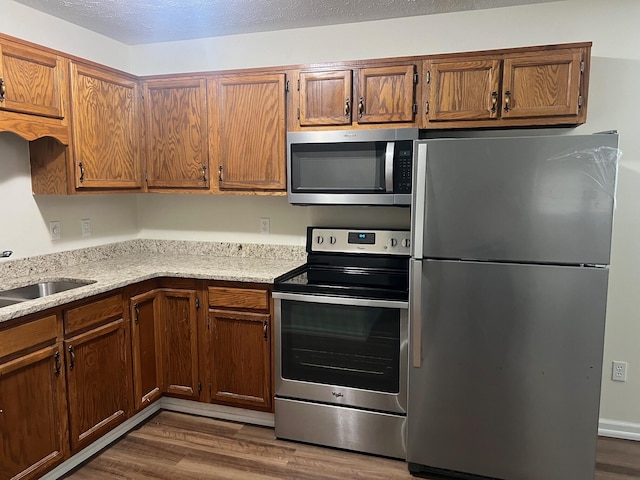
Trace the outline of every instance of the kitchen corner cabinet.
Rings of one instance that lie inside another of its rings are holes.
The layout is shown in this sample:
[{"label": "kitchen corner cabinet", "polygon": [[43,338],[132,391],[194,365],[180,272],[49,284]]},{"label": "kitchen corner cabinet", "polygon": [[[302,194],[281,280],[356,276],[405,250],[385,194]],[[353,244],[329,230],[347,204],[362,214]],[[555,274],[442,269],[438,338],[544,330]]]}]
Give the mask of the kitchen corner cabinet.
[{"label": "kitchen corner cabinet", "polygon": [[106,190],[114,189],[139,190],[143,187],[141,167],[140,128],[141,120],[141,97],[138,83],[134,77],[113,70],[71,62],[72,135],[74,184],[76,190],[89,190],[93,189]]},{"label": "kitchen corner cabinet", "polygon": [[49,315],[2,331],[3,342],[0,346],[0,479],[35,479],[62,462],[68,455],[68,430],[62,343],[56,342],[57,326],[57,315]]},{"label": "kitchen corner cabinet", "polygon": [[585,44],[572,48],[552,48],[479,56],[454,56],[424,61],[425,128],[451,128],[496,127],[571,124],[577,124],[586,122],[586,97],[590,47]]},{"label": "kitchen corner cabinet", "polygon": [[272,411],[272,384],[271,365],[272,339],[270,289],[264,285],[248,285],[218,282],[209,286],[209,324],[210,384],[211,402],[233,406],[268,411]]},{"label": "kitchen corner cabinet", "polygon": [[205,78],[191,78],[159,79],[148,80],[143,83],[145,119],[147,185],[149,189],[185,189],[208,190],[210,183],[210,176],[208,143],[207,96]]},{"label": "kitchen corner cabinet", "polygon": [[417,73],[421,62],[411,62],[404,64],[392,64],[351,69],[300,71],[298,77],[298,93],[296,113],[297,123],[292,129],[303,130],[307,127],[342,126],[380,124],[415,126],[417,108],[416,95]]},{"label": "kitchen corner cabinet", "polygon": [[138,411],[160,398],[163,392],[162,351],[162,297],[159,290],[155,289],[132,297],[129,302],[131,325],[134,394],[135,410]]},{"label": "kitchen corner cabinet", "polygon": [[212,128],[210,137],[212,158],[217,167],[217,191],[284,191],[286,187],[286,150],[285,146],[286,132],[285,112],[286,108],[285,85],[285,73],[263,73],[242,75],[223,75],[210,78],[208,88],[210,101],[209,110]]},{"label": "kitchen corner cabinet", "polygon": [[64,346],[68,396],[70,438],[72,454],[77,452],[109,431],[130,416],[132,409],[132,391],[129,326],[124,317],[122,298],[119,294],[92,301],[63,311],[65,337]]},{"label": "kitchen corner cabinet", "polygon": [[200,300],[195,281],[183,281],[176,280],[160,289],[161,303],[160,309],[162,322],[161,333],[162,355],[162,366],[164,390],[168,395],[187,399],[198,400],[201,392],[201,384],[199,380],[198,343],[198,312],[200,308]]}]

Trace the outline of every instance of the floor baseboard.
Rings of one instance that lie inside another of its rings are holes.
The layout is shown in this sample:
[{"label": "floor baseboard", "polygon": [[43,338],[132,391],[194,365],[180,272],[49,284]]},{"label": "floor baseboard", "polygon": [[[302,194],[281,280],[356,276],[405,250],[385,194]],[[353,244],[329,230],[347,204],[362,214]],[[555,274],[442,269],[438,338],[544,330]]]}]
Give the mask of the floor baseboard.
[{"label": "floor baseboard", "polygon": [[631,440],[640,441],[640,424],[606,419],[600,418],[599,425],[598,434],[602,436]]}]

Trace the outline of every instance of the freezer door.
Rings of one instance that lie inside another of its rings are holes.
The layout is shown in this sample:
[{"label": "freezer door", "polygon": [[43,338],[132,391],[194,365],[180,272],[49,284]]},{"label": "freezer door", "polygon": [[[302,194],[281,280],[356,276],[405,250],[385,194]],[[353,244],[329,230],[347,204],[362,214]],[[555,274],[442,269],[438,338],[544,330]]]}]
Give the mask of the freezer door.
[{"label": "freezer door", "polygon": [[414,278],[412,296],[410,326],[412,335],[419,335],[420,340],[410,343],[409,391],[407,416],[408,432],[408,462],[499,479],[538,480],[585,480],[594,478],[608,271],[594,268],[443,261],[411,261]]},{"label": "freezer door", "polygon": [[451,258],[575,264],[609,264],[611,232],[617,169],[617,134],[600,134],[596,135],[532,136],[527,137],[447,139],[420,141],[415,145],[413,214],[414,230],[414,253],[417,258]]}]

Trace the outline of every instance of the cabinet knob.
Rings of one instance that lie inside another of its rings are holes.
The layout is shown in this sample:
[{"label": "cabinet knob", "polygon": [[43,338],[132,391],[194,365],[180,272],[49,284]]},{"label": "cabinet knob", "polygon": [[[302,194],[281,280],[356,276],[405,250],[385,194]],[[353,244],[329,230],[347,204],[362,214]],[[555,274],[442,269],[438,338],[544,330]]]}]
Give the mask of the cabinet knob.
[{"label": "cabinet knob", "polygon": [[3,78],[1,76],[0,78],[0,103],[4,101],[5,100],[6,90],[6,85]]},{"label": "cabinet knob", "polygon": [[225,181],[223,179],[223,166],[221,165],[219,165],[218,174],[219,172],[219,181],[221,182]]}]

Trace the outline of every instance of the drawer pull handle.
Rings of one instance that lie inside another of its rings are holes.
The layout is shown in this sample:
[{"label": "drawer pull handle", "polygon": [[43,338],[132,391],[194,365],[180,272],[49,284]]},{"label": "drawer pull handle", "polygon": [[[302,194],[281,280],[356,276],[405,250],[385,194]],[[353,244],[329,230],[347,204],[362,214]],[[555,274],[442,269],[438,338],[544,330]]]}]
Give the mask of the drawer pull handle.
[{"label": "drawer pull handle", "polygon": [[344,115],[345,117],[349,117],[350,113],[350,98],[346,98],[345,103]]},{"label": "drawer pull handle", "polygon": [[134,317],[135,324],[139,324],[139,306],[136,302],[136,304],[134,304],[135,318]]},{"label": "drawer pull handle", "polygon": [[61,368],[60,355],[59,351],[56,351],[54,355],[54,364],[55,362],[54,371],[55,375],[58,376],[60,375]]},{"label": "drawer pull handle", "polygon": [[1,103],[5,100],[6,90],[6,85],[3,78],[1,76],[0,78],[0,103]]},{"label": "drawer pull handle", "polygon": [[492,100],[490,101],[492,102],[491,111],[492,113],[496,113],[497,109],[497,101],[498,93],[495,91],[491,93]]},{"label": "drawer pull handle", "polygon": [[364,98],[362,97],[359,98],[358,109],[358,114],[359,118],[362,118],[364,111]]},{"label": "drawer pull handle", "polygon": [[510,99],[511,93],[510,91],[506,91],[505,93],[505,97],[504,102],[505,102],[504,111],[506,112],[510,111],[511,107],[510,106],[511,97]]},{"label": "drawer pull handle", "polygon": [[263,323],[263,333],[264,339],[268,339],[268,323],[269,322],[265,321]]},{"label": "drawer pull handle", "polygon": [[74,369],[75,363],[75,353],[73,345],[68,348],[68,351],[70,355],[70,360],[69,369],[72,370]]}]

